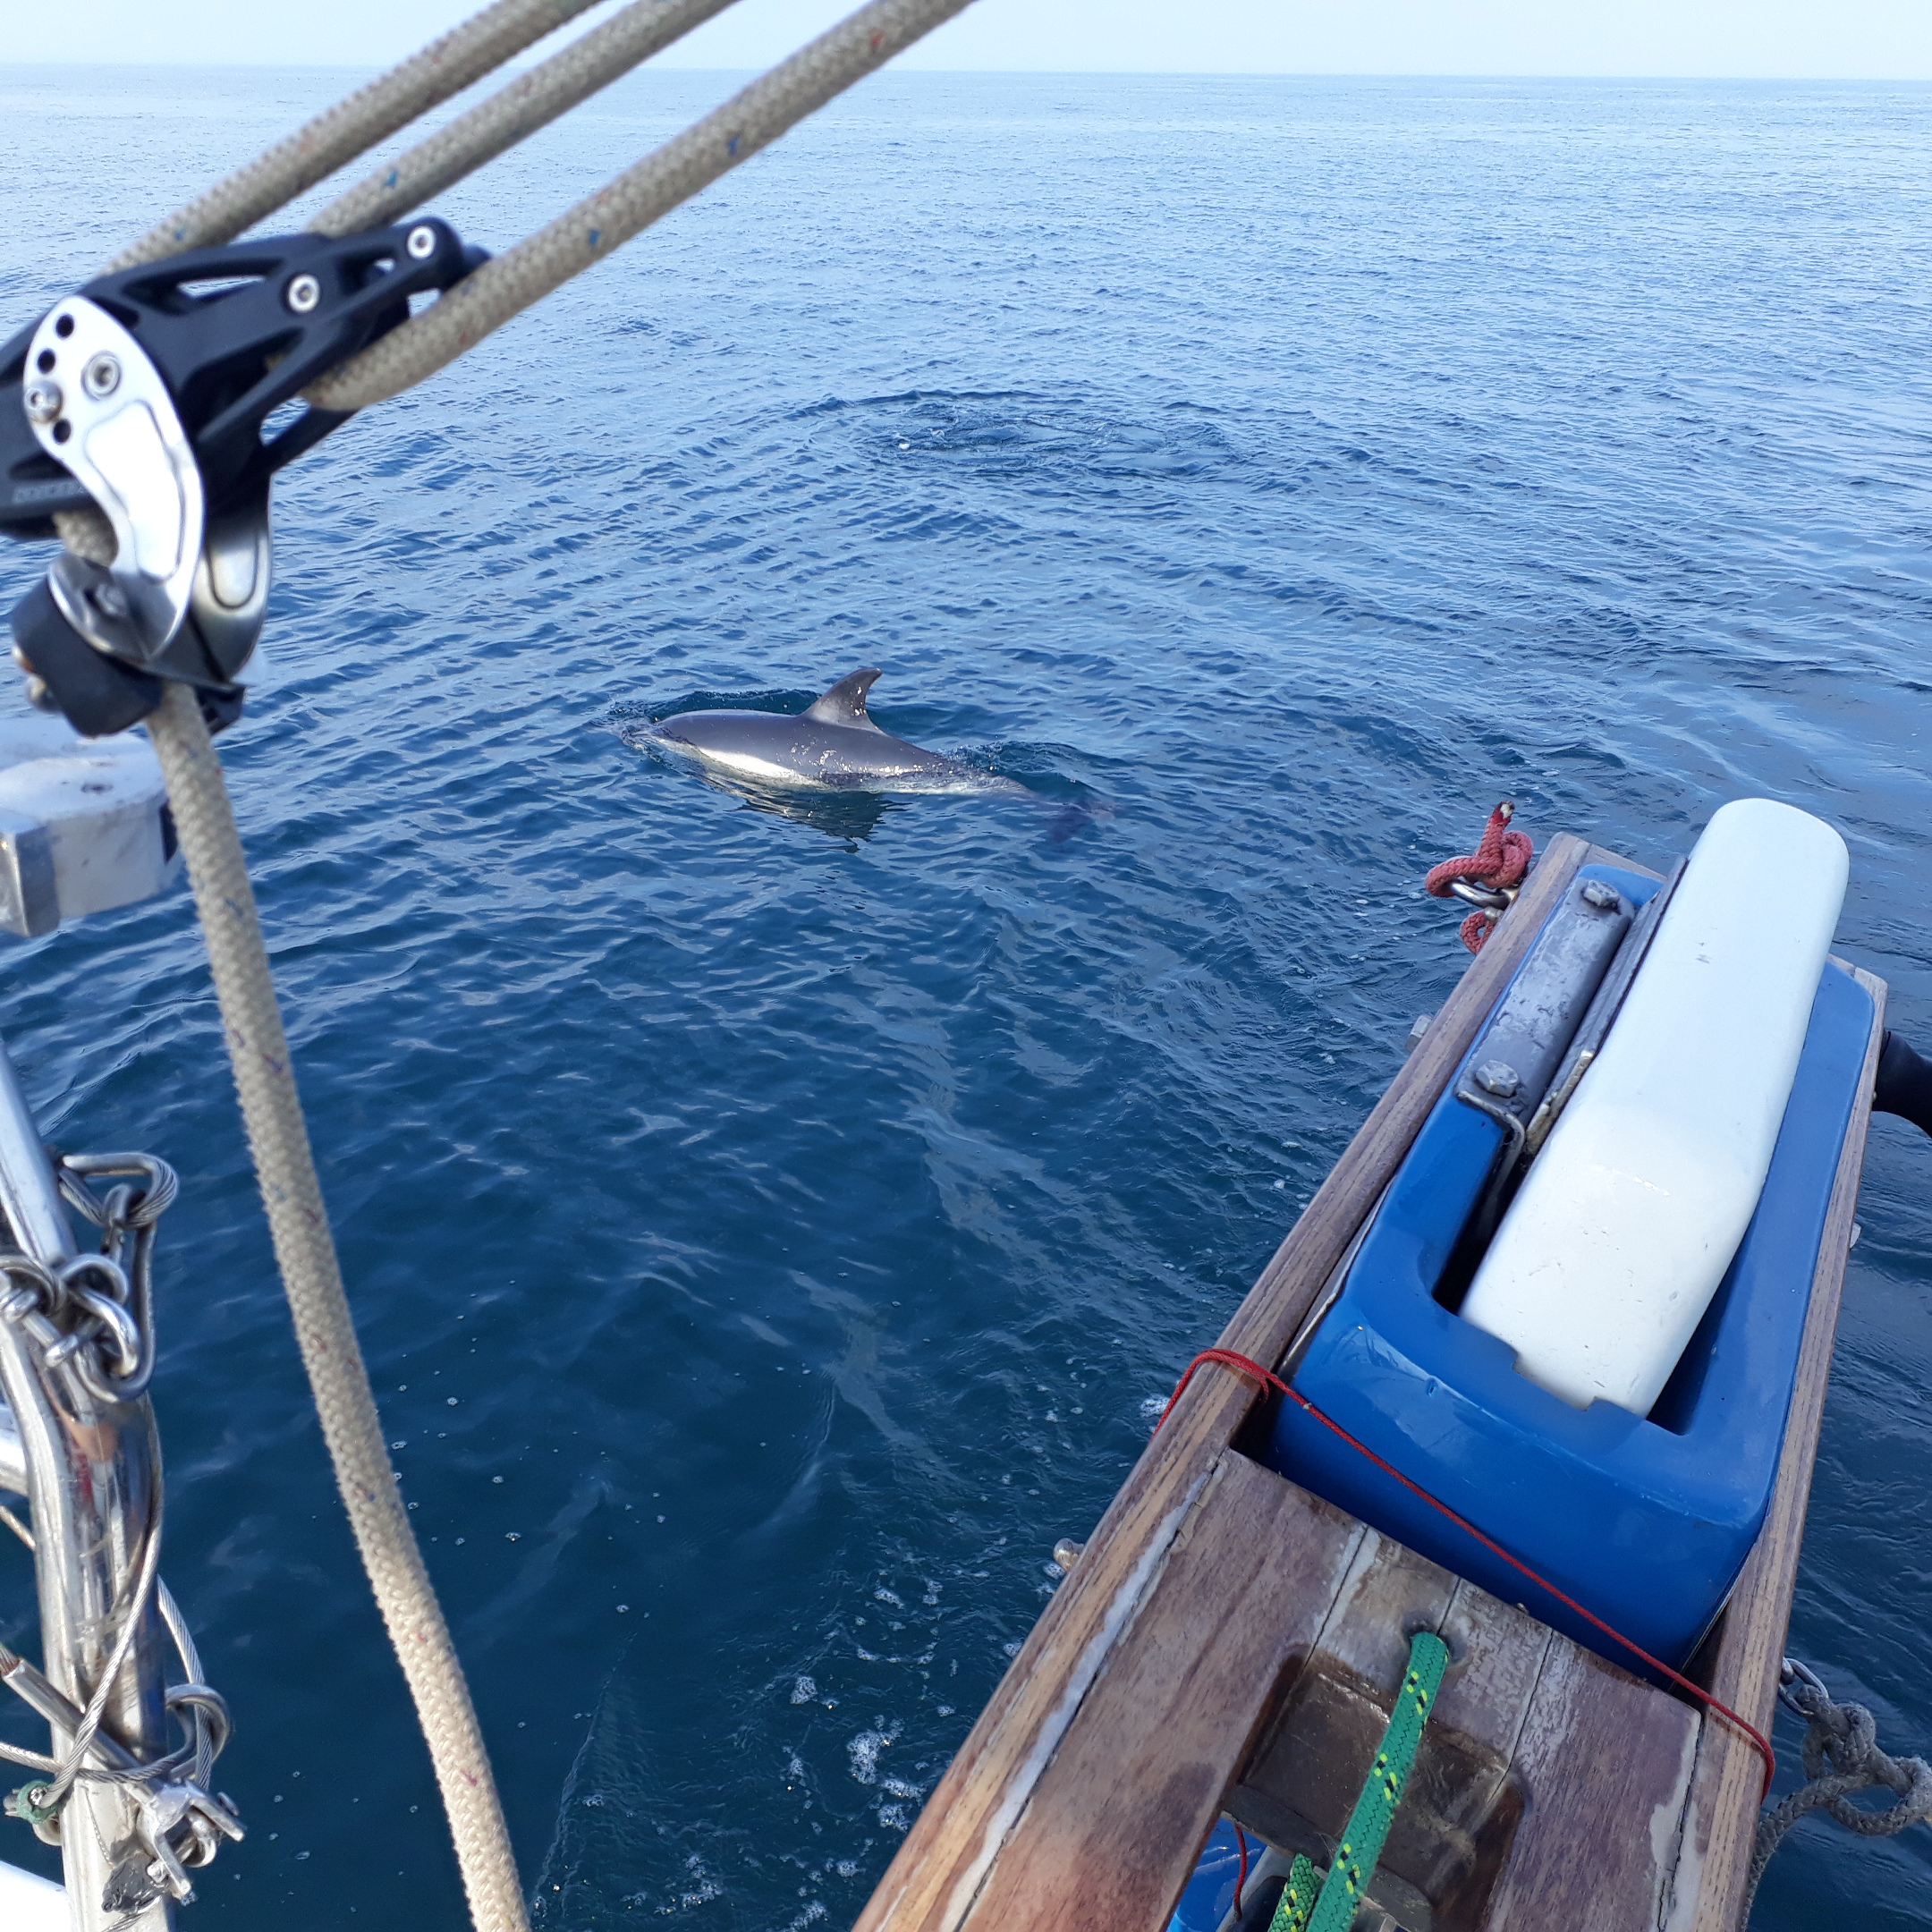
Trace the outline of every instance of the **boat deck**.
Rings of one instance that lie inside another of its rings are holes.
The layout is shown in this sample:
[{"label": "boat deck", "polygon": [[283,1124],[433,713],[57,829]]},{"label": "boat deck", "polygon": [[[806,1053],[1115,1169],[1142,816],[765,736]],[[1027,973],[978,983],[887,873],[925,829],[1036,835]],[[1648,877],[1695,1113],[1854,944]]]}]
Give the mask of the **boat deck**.
[{"label": "boat deck", "polygon": [[[856,1932],[1160,1932],[1224,1810],[1277,1847],[1326,1857],[1377,1747],[1415,1629],[1439,1630],[1453,1659],[1373,1893],[1404,1932],[1540,1932],[1555,1924],[1602,1932],[1733,1932],[1758,1811],[1763,1763],[1747,1740],[1681,1694],[1654,1688],[1264,1468],[1238,1446],[1261,1394],[1245,1377],[1209,1365],[1198,1374],[1131,1474],[928,1803],[861,1917]],[[1571,835],[1559,835],[1222,1335],[1220,1345],[1270,1365],[1280,1363],[1543,921],[1584,862],[1631,863]],[[1769,1730],[1850,1244],[1885,1004],[1884,982],[1856,973],[1876,1001],[1865,1080],[1837,1169],[1771,1511],[1730,1602],[1689,1674],[1762,1730]]]}]

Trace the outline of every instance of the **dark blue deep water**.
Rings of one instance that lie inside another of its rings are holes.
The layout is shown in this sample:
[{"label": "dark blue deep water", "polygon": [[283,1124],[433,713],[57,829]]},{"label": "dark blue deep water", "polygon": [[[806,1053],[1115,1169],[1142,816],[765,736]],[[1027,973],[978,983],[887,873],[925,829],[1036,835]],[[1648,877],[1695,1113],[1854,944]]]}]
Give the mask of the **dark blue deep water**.
[{"label": "dark blue deep water", "polygon": [[[1418,886],[1507,792],[1538,840],[1569,826],[1661,865],[1730,797],[1769,793],[1833,819],[1854,854],[1842,950],[1894,982],[1896,1023],[1932,1045],[1929,90],[1871,87],[886,75],[416,394],[350,426],[279,487],[279,590],[248,717],[225,741],[361,1331],[418,1526],[470,1669],[542,1923],[579,1932],[642,1920],[758,1932],[847,1924],[1053,1586],[1052,1541],[1087,1530],[1147,1436],[1147,1402],[1219,1327],[1462,967],[1453,916]],[[167,1570],[241,1721],[224,1777],[254,1828],[207,1883],[194,1927],[459,1927],[462,1909],[425,1760],[340,1516],[251,1190],[198,940],[183,893],[10,953],[0,1023],[51,1137],[164,1153],[185,1182],[165,1231],[160,1403],[173,1478]],[[1792,1641],[1899,1751],[1932,1750],[1932,1147],[1889,1120],[1874,1140]],[[0,299],[11,330],[172,206],[348,88],[345,73],[0,72]],[[640,754],[626,725],[706,698],[805,699],[869,662],[884,724],[1032,784],[1046,801],[937,796],[801,823]],[[474,239],[500,247],[724,96],[726,76],[640,77],[440,205]],[[1932,1835],[1868,1846],[1809,1824],[1773,1868],[1759,1927],[1932,1924]],[[31,1642],[26,1560],[0,1548],[0,1637]],[[45,556],[0,554],[8,603]]]}]

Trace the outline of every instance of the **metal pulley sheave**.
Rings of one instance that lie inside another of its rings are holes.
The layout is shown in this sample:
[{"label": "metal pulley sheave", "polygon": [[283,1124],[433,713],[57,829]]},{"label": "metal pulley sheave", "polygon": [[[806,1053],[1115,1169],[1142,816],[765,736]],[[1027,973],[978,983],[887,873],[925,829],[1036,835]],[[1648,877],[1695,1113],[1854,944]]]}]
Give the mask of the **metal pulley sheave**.
[{"label": "metal pulley sheave", "polygon": [[91,737],[127,728],[159,706],[165,679],[195,686],[211,728],[233,722],[243,700],[238,679],[259,636],[270,581],[269,485],[275,472],[348,419],[300,402],[301,390],[409,318],[411,297],[448,289],[486,258],[440,220],[428,218],[340,238],[303,234],[195,250],[93,279],[0,349],[0,386],[21,398],[18,411],[0,406],[0,532],[22,539],[54,538],[62,513],[97,509],[114,533],[112,559],[96,562],[67,549],[12,614],[17,654],[35,699]]}]

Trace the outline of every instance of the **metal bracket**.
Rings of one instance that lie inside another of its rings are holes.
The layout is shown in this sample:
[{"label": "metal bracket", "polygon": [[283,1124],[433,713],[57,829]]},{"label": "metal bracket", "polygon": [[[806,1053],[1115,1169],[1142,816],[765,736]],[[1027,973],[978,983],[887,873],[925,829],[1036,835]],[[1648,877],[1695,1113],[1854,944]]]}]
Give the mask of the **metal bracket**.
[{"label": "metal bracket", "polygon": [[1575,882],[1553,911],[1473,1049],[1454,1087],[1454,1098],[1496,1123],[1505,1138],[1483,1191],[1456,1244],[1458,1258],[1479,1258],[1500,1220],[1522,1160],[1529,1124],[1548,1090],[1558,1066],[1632,924],[1632,907],[1608,882],[1587,877]]}]

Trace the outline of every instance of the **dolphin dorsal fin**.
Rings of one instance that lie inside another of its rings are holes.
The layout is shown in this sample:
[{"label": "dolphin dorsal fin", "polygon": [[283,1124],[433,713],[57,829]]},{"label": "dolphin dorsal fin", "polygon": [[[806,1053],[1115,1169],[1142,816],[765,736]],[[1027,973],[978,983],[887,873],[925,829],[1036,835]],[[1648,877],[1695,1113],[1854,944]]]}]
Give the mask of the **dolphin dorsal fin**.
[{"label": "dolphin dorsal fin", "polygon": [[880,728],[869,718],[866,704],[867,692],[882,674],[877,668],[860,668],[834,684],[801,715],[825,724],[878,732]]}]

